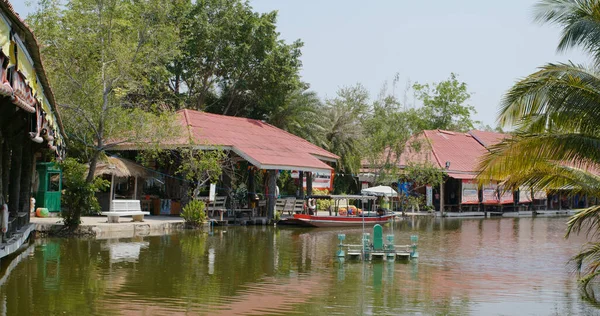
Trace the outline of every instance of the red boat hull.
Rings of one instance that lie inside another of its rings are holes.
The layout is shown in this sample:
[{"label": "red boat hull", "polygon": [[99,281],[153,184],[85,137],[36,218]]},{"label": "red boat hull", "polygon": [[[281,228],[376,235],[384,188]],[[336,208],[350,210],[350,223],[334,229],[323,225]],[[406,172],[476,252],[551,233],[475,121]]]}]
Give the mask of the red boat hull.
[{"label": "red boat hull", "polygon": [[296,224],[313,227],[339,227],[356,226],[367,225],[384,224],[391,220],[396,215],[391,214],[380,216],[363,217],[345,216],[319,216],[303,214],[294,214],[293,219],[290,219],[290,224]]}]

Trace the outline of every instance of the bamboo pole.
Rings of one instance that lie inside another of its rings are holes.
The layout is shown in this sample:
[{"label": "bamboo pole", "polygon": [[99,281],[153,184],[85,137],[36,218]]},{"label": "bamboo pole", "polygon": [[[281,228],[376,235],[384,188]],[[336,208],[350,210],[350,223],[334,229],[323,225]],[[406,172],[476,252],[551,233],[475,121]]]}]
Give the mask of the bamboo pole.
[{"label": "bamboo pole", "polygon": [[138,177],[136,176],[133,178],[135,179],[134,182],[134,198],[132,199],[137,200],[137,196],[138,184]]}]

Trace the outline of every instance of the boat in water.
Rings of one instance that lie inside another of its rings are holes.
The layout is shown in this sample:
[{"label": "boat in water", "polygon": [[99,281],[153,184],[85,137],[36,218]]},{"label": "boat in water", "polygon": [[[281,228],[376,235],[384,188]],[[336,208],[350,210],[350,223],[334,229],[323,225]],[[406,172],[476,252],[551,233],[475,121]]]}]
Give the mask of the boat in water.
[{"label": "boat in water", "polygon": [[292,218],[281,220],[287,222],[283,224],[293,224],[312,227],[336,227],[359,226],[365,225],[366,226],[372,226],[376,224],[383,224],[393,220],[396,214],[387,214],[380,216],[375,215],[371,216],[328,216],[301,214],[294,214]]},{"label": "boat in water", "polygon": [[[392,213],[387,213],[382,210],[376,211],[370,211],[374,207],[377,197],[373,196],[355,195],[314,195],[307,198],[310,199],[326,199],[333,200],[333,207],[328,211],[328,215],[313,214],[307,213],[295,214],[291,217],[280,220],[277,224],[286,225],[295,225],[313,227],[323,227],[372,226],[376,224],[384,224],[392,220],[396,215]],[[360,202],[363,206],[363,208],[357,208],[351,205],[347,205],[348,200],[354,200]],[[369,211],[361,211],[364,209]]]}]

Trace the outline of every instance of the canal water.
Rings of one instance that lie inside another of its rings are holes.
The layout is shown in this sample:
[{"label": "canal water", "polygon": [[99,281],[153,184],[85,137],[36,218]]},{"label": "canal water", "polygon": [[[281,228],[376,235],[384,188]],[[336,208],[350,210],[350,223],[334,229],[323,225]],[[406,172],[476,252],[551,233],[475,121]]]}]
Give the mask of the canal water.
[{"label": "canal water", "polygon": [[2,262],[0,278],[0,315],[600,315],[600,310],[581,298],[571,267],[566,263],[585,241],[582,236],[564,240],[566,218],[440,219],[418,218],[402,220],[384,228],[384,233],[394,232],[396,244],[408,244],[411,235],[419,235],[419,259],[408,262],[381,262],[339,261],[335,256],[338,232],[347,234],[346,243],[358,243],[363,229],[307,229],[283,227],[234,227],[216,228],[212,233],[184,232],[165,236],[99,240],[65,239],[38,239],[16,257]]}]

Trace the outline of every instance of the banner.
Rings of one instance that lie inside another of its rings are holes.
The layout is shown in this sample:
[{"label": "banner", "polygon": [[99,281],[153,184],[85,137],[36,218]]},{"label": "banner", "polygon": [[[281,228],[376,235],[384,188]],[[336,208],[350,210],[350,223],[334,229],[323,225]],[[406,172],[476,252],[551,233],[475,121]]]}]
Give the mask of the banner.
[{"label": "banner", "polygon": [[498,188],[498,185],[494,183],[490,183],[488,184],[483,186],[483,198],[482,203],[487,204],[495,204],[499,203],[497,188]]},{"label": "banner", "polygon": [[500,199],[500,203],[503,204],[510,204],[514,203],[514,198],[513,191],[511,190],[504,191],[503,192],[504,188],[499,188],[499,193],[501,193]]},{"label": "banner", "polygon": [[547,199],[547,195],[545,191],[537,191],[535,192],[534,193],[534,197],[532,197],[536,200],[543,200]]},{"label": "banner", "polygon": [[432,186],[428,185],[426,187],[426,205],[429,206],[433,206],[432,197]]},{"label": "banner", "polygon": [[209,202],[211,202],[215,201],[216,195],[216,185],[215,183],[211,183],[210,185],[209,194]]},{"label": "banner", "polygon": [[469,180],[463,179],[462,182],[462,191],[461,204],[479,204],[478,183],[474,180]]},{"label": "banner", "polygon": [[519,203],[530,203],[532,202],[531,189],[528,187],[520,187],[519,190]]},{"label": "banner", "polygon": [[[332,172],[327,173],[313,172],[313,180],[312,185],[313,189],[326,189],[332,192],[333,188],[333,181],[334,177]],[[291,171],[291,178],[295,179],[299,179],[299,171]],[[304,172],[303,188],[307,188],[306,178],[308,173]]]},{"label": "banner", "polygon": [[410,182],[400,182],[399,180],[398,185],[398,192],[405,195],[409,195],[412,183]]}]

